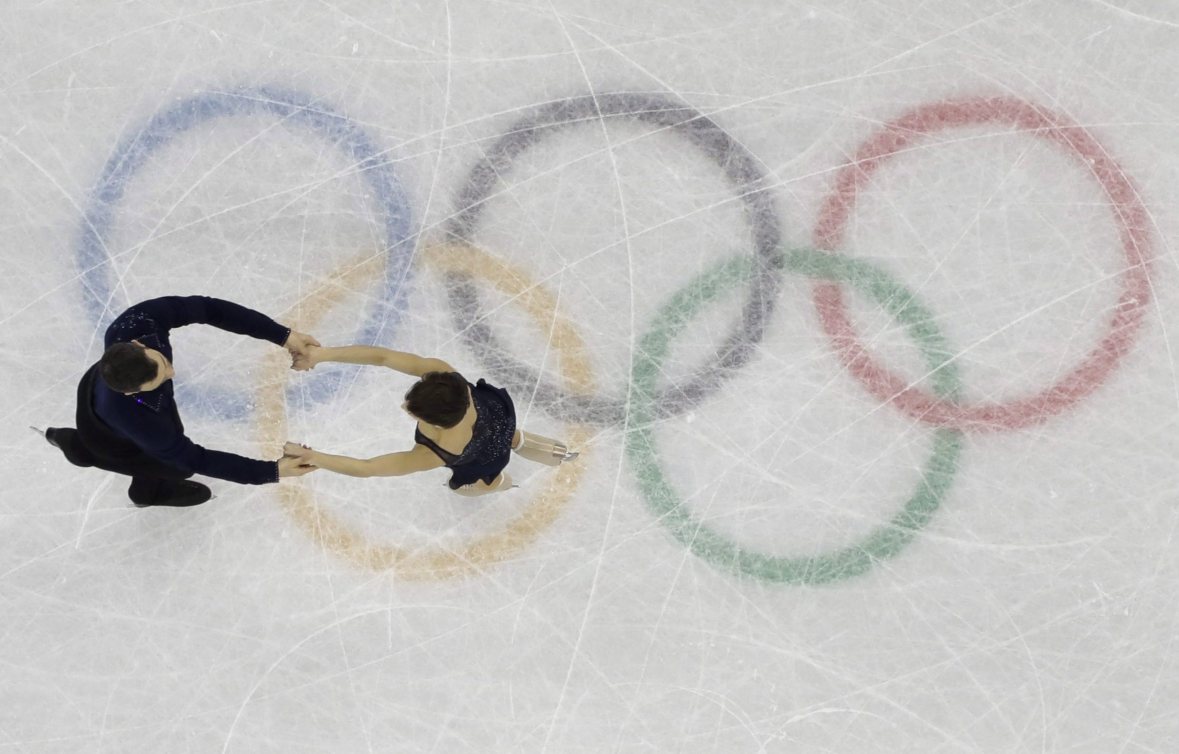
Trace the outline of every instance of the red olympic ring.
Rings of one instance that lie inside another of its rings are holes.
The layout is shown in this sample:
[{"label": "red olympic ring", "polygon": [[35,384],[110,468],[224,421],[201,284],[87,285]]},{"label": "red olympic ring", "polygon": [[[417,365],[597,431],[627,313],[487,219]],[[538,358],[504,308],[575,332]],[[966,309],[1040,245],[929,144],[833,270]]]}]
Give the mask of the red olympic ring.
[{"label": "red olympic ring", "polygon": [[851,321],[838,283],[816,282],[812,296],[823,328],[844,365],[874,396],[925,423],[967,431],[992,431],[1021,428],[1043,422],[1089,395],[1107,380],[1122,357],[1128,353],[1139,330],[1150,298],[1148,213],[1124,171],[1091,134],[1063,116],[1009,96],[940,102],[917,107],[875,133],[859,148],[851,162],[837,173],[834,190],[824,199],[813,236],[816,247],[828,251],[839,250],[858,195],[884,163],[922,137],[949,128],[996,123],[1009,125],[1060,146],[1097,180],[1112,206],[1127,267],[1120,273],[1121,293],[1104,337],[1084,359],[1054,385],[1033,396],[1002,403],[959,404],[944,400],[915,387],[877,363],[864,347]]}]

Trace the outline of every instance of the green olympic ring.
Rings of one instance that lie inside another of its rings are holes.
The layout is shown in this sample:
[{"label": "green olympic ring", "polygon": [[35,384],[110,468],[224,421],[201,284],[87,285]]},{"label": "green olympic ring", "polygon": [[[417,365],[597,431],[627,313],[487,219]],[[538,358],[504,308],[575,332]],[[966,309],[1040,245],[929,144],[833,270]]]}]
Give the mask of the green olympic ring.
[{"label": "green olympic ring", "polygon": [[[936,429],[932,453],[925,465],[917,490],[889,522],[875,528],[860,543],[805,558],[776,556],[748,550],[696,518],[686,508],[661,469],[654,436],[659,414],[655,402],[657,379],[673,338],[707,305],[727,289],[746,282],[753,273],[752,259],[735,258],[704,272],[677,293],[657,314],[652,327],[641,339],[633,365],[630,408],[631,425],[625,447],[650,512],[668,527],[673,537],[705,561],[721,569],[765,582],[816,585],[848,579],[863,574],[877,562],[896,556],[931,519],[943,499],[958,468],[963,433],[953,428]],[[951,353],[928,310],[916,301],[914,295],[876,266],[849,257],[808,249],[798,249],[782,253],[781,264],[789,271],[812,278],[846,283],[875,300],[901,325],[920,348],[931,377],[934,392],[943,399],[958,399],[961,385]]]}]

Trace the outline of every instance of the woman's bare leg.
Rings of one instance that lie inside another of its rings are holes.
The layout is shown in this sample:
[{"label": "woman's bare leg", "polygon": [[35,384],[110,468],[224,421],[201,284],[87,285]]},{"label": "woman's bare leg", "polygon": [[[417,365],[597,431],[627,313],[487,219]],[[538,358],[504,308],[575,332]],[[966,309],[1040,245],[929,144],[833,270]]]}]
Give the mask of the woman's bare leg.
[{"label": "woman's bare leg", "polygon": [[578,452],[571,452],[563,442],[525,431],[517,430],[513,438],[512,448],[515,453],[529,460],[551,466],[557,466],[566,461],[571,461],[578,456]]}]

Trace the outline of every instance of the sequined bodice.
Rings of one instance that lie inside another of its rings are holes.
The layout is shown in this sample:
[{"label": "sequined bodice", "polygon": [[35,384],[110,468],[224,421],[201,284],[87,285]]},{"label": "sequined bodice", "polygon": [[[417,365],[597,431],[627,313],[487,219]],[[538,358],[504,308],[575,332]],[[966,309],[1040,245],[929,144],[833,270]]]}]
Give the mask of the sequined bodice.
[{"label": "sequined bodice", "polygon": [[509,452],[515,428],[514,417],[496,391],[481,379],[477,385],[470,385],[476,416],[471,439],[460,454],[455,454],[442,448],[419,431],[415,431],[415,441],[428,447],[442,459],[448,468],[469,464],[480,464],[489,463]]}]

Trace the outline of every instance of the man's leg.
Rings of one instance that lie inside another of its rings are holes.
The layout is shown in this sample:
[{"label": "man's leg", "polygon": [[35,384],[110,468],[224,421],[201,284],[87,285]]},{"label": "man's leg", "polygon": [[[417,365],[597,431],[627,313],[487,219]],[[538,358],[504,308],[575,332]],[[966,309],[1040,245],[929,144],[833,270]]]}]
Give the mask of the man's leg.
[{"label": "man's leg", "polygon": [[89,450],[81,441],[76,430],[72,428],[51,428],[45,430],[43,434],[47,442],[62,451],[67,461],[76,466],[83,467],[91,467],[95,465],[95,458]]},{"label": "man's leg", "polygon": [[165,465],[153,457],[142,455],[129,461],[121,471],[134,477],[127,493],[137,507],[159,506],[176,507],[187,507],[201,504],[209,500],[213,495],[207,486],[189,480],[193,473]]},{"label": "man's leg", "polygon": [[193,474],[166,466],[149,457],[132,458],[119,463],[97,458],[82,441],[77,430],[70,428],[49,428],[43,433],[47,442],[61,450],[69,462],[79,467],[96,467],[116,473],[133,476],[128,495],[137,507],[158,506],[187,507],[201,504],[209,500],[213,494],[206,485],[186,480]]},{"label": "man's leg", "polygon": [[136,507],[162,506],[171,507],[190,507],[204,503],[211,498],[211,490],[203,484],[183,479],[136,475],[133,479],[127,493]]}]

